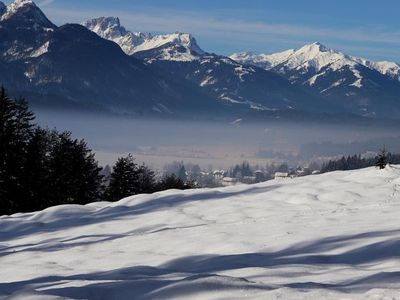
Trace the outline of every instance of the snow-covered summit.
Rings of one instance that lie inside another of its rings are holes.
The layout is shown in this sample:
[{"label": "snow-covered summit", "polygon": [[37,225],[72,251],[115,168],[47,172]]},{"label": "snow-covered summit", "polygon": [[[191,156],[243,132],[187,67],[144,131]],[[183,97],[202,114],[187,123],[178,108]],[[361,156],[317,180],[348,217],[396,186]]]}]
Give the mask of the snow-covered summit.
[{"label": "snow-covered summit", "polygon": [[384,75],[386,75],[392,78],[396,79],[400,81],[400,64],[398,63],[387,61],[377,61],[377,62],[369,60],[362,58],[354,57],[355,60],[360,63],[369,68],[377,71]]},{"label": "snow-covered summit", "polygon": [[4,5],[2,2],[0,5],[0,21],[10,21],[18,23],[19,26],[22,26],[27,28],[31,28],[35,30],[50,30],[55,28],[56,26],[52,24],[41,10],[32,0],[16,0],[8,5],[4,12]]},{"label": "snow-covered summit", "polygon": [[116,42],[123,49],[126,54],[131,55],[139,52],[153,50],[158,50],[157,59],[163,60],[184,61],[190,61],[195,59],[199,56],[206,54],[198,45],[196,39],[190,34],[186,33],[176,32],[171,34],[159,35],[154,36],[148,33],[134,32],[128,31],[120,24],[120,20],[115,17],[102,17],[86,21],[82,25],[104,38]]},{"label": "snow-covered summit", "polygon": [[290,55],[288,57],[285,63],[286,66],[290,68],[297,68],[295,69],[313,67],[316,71],[320,71],[323,68],[329,65],[333,68],[336,69],[340,68],[346,65],[354,66],[354,63],[351,58],[340,52],[332,49],[330,49],[320,43],[316,42],[311,44],[306,45],[295,51]]},{"label": "snow-covered summit", "polygon": [[86,27],[97,34],[103,38],[113,41],[120,45],[124,52],[130,55],[136,52],[135,48],[146,40],[151,38],[151,35],[139,32],[132,32],[128,31],[122,26],[121,26],[119,18],[115,17],[99,17],[101,18],[92,19],[84,22],[82,25]]},{"label": "snow-covered summit", "polygon": [[[31,0],[16,0],[9,5],[8,5],[5,12],[2,16],[2,20],[7,19],[9,18],[20,11],[23,10],[34,8],[37,8],[36,4]],[[4,3],[2,3],[0,5],[0,12],[2,9],[2,4],[4,5]]]},{"label": "snow-covered summit", "polygon": [[270,54],[262,54],[258,55],[253,53],[246,55],[246,53],[230,55],[232,59],[237,61],[250,63],[262,67],[270,69],[282,64],[291,69],[298,69],[311,67],[317,71],[319,71],[326,66],[331,65],[336,68],[346,65],[354,65],[354,61],[346,55],[336,50],[330,49],[318,42],[305,45],[297,50],[291,49],[281,52]]},{"label": "snow-covered summit", "polygon": [[318,42],[305,45],[297,50],[290,49],[282,52],[270,54],[238,53],[229,56],[234,60],[243,63],[251,64],[269,70],[276,67],[278,72],[283,73],[289,70],[299,71],[304,74],[308,74],[313,75],[305,81],[311,85],[315,83],[316,76],[319,77],[321,72],[332,71],[337,71],[346,68],[350,70],[356,79],[352,86],[361,88],[363,80],[357,67],[363,66],[379,72],[381,74],[400,79],[400,64],[392,62],[375,62],[360,58],[347,55],[337,50],[329,48]]},{"label": "snow-covered summit", "polygon": [[254,65],[261,67],[268,70],[280,64],[286,60],[291,55],[296,51],[294,49],[290,49],[285,51],[277,53],[271,54],[257,54],[253,52],[249,52],[237,53],[230,56],[230,58],[234,60],[242,63]]},{"label": "snow-covered summit", "polygon": [[[292,73],[294,72],[299,73],[288,78],[293,82],[300,82],[311,86],[315,84],[317,79],[328,72],[335,72],[344,68],[348,68],[353,75],[352,81],[344,84],[358,88],[363,87],[363,79],[359,71],[356,67],[358,64],[355,60],[341,52],[329,48],[318,42],[305,45],[299,49],[295,50],[291,49],[282,52],[271,54],[263,54],[257,55],[255,54],[247,56],[244,54],[234,54],[230,57],[237,61],[258,66],[268,70],[275,68],[277,72],[284,74],[288,72]],[[337,86],[345,82],[345,79],[341,82],[332,83]]]}]

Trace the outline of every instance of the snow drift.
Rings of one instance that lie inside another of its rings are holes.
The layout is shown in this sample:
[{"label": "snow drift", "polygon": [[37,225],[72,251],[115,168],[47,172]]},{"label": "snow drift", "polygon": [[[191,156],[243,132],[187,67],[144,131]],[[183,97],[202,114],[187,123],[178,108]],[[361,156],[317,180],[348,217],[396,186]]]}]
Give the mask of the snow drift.
[{"label": "snow drift", "polygon": [[243,298],[258,299],[377,299],[385,297],[400,298],[400,166],[393,166],[381,171],[374,168],[345,172],[339,172],[293,179],[281,179],[255,185],[243,185],[227,188],[180,191],[173,190],[152,195],[141,195],[124,199],[117,203],[96,203],[85,206],[61,206],[34,213],[0,217],[0,298],[21,299],[208,299],[216,298],[235,299]]}]

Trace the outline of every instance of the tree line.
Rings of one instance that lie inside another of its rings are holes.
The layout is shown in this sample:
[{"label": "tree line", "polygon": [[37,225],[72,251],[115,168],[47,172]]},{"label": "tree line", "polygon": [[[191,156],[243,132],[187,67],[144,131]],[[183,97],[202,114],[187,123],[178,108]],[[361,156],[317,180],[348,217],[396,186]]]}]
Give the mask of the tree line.
[{"label": "tree line", "polygon": [[380,151],[375,157],[371,157],[367,158],[360,155],[355,155],[346,157],[344,156],[337,160],[331,160],[323,165],[321,169],[321,173],[324,173],[334,171],[342,171],[360,169],[375,166],[382,169],[388,164],[400,164],[400,154],[394,154],[386,151],[384,147]]},{"label": "tree line", "polygon": [[29,108],[27,101],[23,98],[13,99],[7,95],[5,89],[1,87],[0,92],[0,215],[41,210],[51,206],[65,204],[85,204],[96,201],[117,201],[125,197],[142,193],[150,193],[173,188],[178,189],[185,189],[194,187],[193,183],[186,182],[174,175],[167,175],[160,179],[156,177],[155,173],[146,166],[137,164],[132,156],[122,157],[118,159],[109,176],[102,176],[102,169],[96,160],[95,155],[84,140],[75,139],[70,132],[60,132],[41,127],[35,124],[35,116]]}]

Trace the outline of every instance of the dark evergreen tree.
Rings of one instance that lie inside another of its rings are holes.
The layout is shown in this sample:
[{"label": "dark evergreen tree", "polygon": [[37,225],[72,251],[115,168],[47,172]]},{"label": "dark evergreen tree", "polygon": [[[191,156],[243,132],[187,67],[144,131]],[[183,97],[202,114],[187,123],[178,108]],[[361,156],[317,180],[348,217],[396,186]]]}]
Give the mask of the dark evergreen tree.
[{"label": "dark evergreen tree", "polygon": [[157,186],[157,190],[160,191],[172,189],[178,189],[182,190],[195,188],[195,184],[192,182],[186,182],[186,183],[174,174],[170,174],[163,177]]},{"label": "dark evergreen tree", "polygon": [[138,184],[137,193],[151,193],[155,191],[156,185],[156,181],[154,172],[144,165],[144,164],[139,167],[138,172]]},{"label": "dark evergreen tree", "polygon": [[0,213],[7,214],[17,211],[24,207],[24,202],[29,200],[24,198],[24,188],[22,180],[25,169],[24,170],[28,142],[33,132],[33,125],[34,115],[28,108],[26,100],[22,99],[15,101],[9,98],[4,89],[0,88]]},{"label": "dark evergreen tree", "polygon": [[106,200],[111,201],[117,201],[123,198],[134,195],[140,192],[139,189],[139,176],[138,165],[134,161],[134,159],[130,153],[127,157],[122,157],[118,159],[114,167],[110,177],[110,181],[109,185],[106,190]]},{"label": "dark evergreen tree", "polygon": [[52,186],[52,178],[50,175],[50,162],[55,141],[58,133],[40,128],[36,128],[33,133],[32,137],[28,143],[25,164],[25,171],[22,179],[25,192],[25,195],[23,199],[27,199],[26,203],[21,209],[21,211],[28,211],[41,210],[51,205],[57,201],[50,201],[53,197],[53,193],[50,187]]},{"label": "dark evergreen tree", "polygon": [[100,196],[102,177],[100,174],[101,169],[96,161],[92,152],[84,141],[71,138],[71,133],[67,132],[59,133],[52,150],[50,164],[49,168],[51,180],[51,189],[53,194],[52,199],[57,203],[51,203],[52,205],[59,204],[86,204],[98,200]]},{"label": "dark evergreen tree", "polygon": [[375,166],[379,168],[380,169],[384,169],[386,166],[388,162],[388,154],[385,147],[383,147],[380,151],[380,152],[376,158],[376,161]]}]

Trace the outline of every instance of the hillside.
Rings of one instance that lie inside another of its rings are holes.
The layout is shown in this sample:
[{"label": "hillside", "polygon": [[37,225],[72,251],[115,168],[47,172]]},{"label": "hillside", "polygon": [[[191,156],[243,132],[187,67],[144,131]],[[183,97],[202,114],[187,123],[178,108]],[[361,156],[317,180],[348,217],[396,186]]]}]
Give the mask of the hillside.
[{"label": "hillside", "polygon": [[294,179],[282,179],[256,185],[244,185],[227,188],[163,192],[152,195],[141,195],[125,199],[117,203],[96,203],[85,206],[61,206],[34,213],[0,217],[0,251],[2,271],[0,275],[0,298],[29,299],[202,299],[339,299],[394,299],[400,296],[400,262],[399,258],[400,236],[399,204],[400,198],[400,166],[393,166],[381,171],[374,168],[345,172],[337,172]]}]

